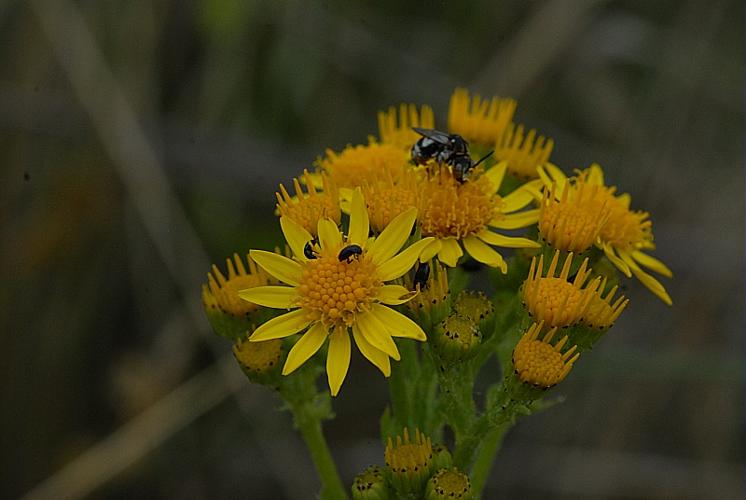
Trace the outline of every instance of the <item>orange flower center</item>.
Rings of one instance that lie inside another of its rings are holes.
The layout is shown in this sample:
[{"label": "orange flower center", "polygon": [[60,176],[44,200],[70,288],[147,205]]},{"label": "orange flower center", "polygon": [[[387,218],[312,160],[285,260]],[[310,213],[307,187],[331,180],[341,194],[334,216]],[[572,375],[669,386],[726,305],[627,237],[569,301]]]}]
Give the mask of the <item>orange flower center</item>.
[{"label": "orange flower center", "polygon": [[458,182],[447,168],[440,168],[439,172],[421,184],[418,203],[419,221],[423,236],[434,236],[440,238],[450,237],[461,238],[481,232],[496,215],[502,202],[500,197],[493,193],[494,189],[488,178],[482,175],[480,170],[473,172],[471,177],[463,183]]},{"label": "orange flower center", "polygon": [[388,144],[371,143],[367,146],[348,146],[339,154],[327,149],[327,156],[317,161],[318,166],[328,173],[339,187],[355,188],[362,185],[365,180],[375,179],[383,173],[389,173],[393,178],[397,178],[409,165],[409,152]]},{"label": "orange flower center", "polygon": [[603,187],[587,185],[583,180],[579,180],[575,185],[566,185],[560,201],[556,199],[556,188],[549,190],[542,201],[538,226],[541,234],[546,241],[557,248],[565,251],[582,252],[594,244],[609,213],[608,205],[609,201],[607,192]]},{"label": "orange flower center", "polygon": [[533,281],[529,280],[524,284],[523,295],[527,308],[536,321],[545,321],[548,325],[561,327],[571,325],[579,320],[586,292],[574,286],[564,279],[555,277],[544,277]]},{"label": "orange flower center", "polygon": [[377,267],[363,254],[340,262],[336,255],[321,256],[306,263],[298,288],[301,307],[309,312],[313,321],[321,321],[324,325],[351,326],[354,322],[355,314],[367,310],[368,306],[375,298],[382,283],[377,277]]}]

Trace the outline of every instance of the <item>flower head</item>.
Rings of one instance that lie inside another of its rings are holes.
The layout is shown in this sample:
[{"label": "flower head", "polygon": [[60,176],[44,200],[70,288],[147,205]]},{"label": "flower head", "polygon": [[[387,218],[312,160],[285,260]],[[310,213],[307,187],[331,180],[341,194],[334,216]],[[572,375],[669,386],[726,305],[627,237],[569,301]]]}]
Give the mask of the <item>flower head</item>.
[{"label": "flower head", "polygon": [[502,99],[495,97],[489,100],[483,99],[478,95],[470,96],[468,90],[461,88],[457,88],[452,95],[449,106],[448,119],[448,126],[449,132],[461,135],[468,141],[488,147],[494,145],[503,134],[512,120],[517,105],[514,99]]},{"label": "flower head", "polygon": [[461,360],[469,356],[472,352],[481,342],[481,334],[477,322],[470,318],[457,314],[452,314],[445,318],[436,330],[437,334],[434,339],[436,348],[441,358],[445,361],[456,361]]},{"label": "flower head", "polygon": [[261,375],[266,373],[278,364],[282,351],[281,347],[282,341],[278,339],[260,343],[252,343],[245,340],[238,340],[233,347],[233,352],[236,359],[243,368],[248,372],[255,375]]},{"label": "flower head", "polygon": [[471,484],[468,476],[456,468],[442,469],[432,476],[428,482],[426,491],[425,500],[463,500],[471,498]]},{"label": "flower head", "polygon": [[412,127],[418,127],[428,129],[434,129],[435,125],[434,116],[432,108],[428,106],[422,106],[418,114],[417,107],[413,104],[400,104],[398,111],[398,116],[396,107],[390,107],[387,112],[380,111],[378,114],[378,125],[380,138],[382,143],[394,146],[409,152],[413,145],[421,136],[412,130]]},{"label": "flower head", "polygon": [[[668,305],[673,303],[661,282],[641,268],[643,267],[669,278],[673,276],[671,270],[660,261],[647,254],[643,251],[656,249],[653,242],[652,223],[648,212],[630,210],[631,198],[628,194],[616,195],[616,187],[605,185],[603,171],[599,165],[594,164],[588,169],[579,173],[579,178],[584,177],[589,185],[600,186],[597,195],[603,197],[609,212],[605,221],[602,225],[595,243],[598,248],[602,249],[609,260],[628,277],[634,276],[645,286]],[[567,177],[558,169],[547,164],[546,169],[540,167],[539,172],[546,186],[556,183],[561,193],[568,181]]]},{"label": "flower head", "polygon": [[396,436],[395,442],[389,436],[385,450],[385,462],[390,471],[390,476],[394,485],[400,493],[418,491],[424,482],[429,477],[431,461],[433,457],[432,443],[430,438],[421,433],[416,428],[414,437],[411,441],[408,428],[404,428],[403,436]]},{"label": "flower head", "polygon": [[459,241],[474,259],[507,273],[507,265],[502,256],[489,245],[511,248],[535,248],[540,246],[537,242],[524,238],[506,236],[490,231],[489,227],[513,229],[529,226],[537,221],[538,210],[516,212],[534,200],[528,191],[519,189],[504,197],[497,194],[505,174],[506,164],[503,162],[485,171],[478,167],[466,182],[460,183],[448,169],[443,168],[421,183],[418,202],[419,214],[418,223],[424,236],[431,236],[436,239],[422,255],[424,261],[437,255],[439,260],[450,267],[456,266],[458,260],[463,254]]},{"label": "flower head", "polygon": [[588,183],[588,176],[584,173],[572,181],[564,183],[561,190],[555,182],[545,191],[541,202],[538,226],[542,237],[551,245],[560,250],[580,253],[593,246],[607,221],[610,213],[608,194],[603,186]]},{"label": "flower head", "polygon": [[320,176],[323,191],[319,192],[314,185],[311,175],[308,171],[304,171],[303,179],[309,193],[304,193],[297,178],[293,179],[293,183],[296,195],[295,197],[290,196],[284,185],[280,184],[280,191],[276,195],[278,201],[277,208],[280,216],[291,219],[302,226],[309,232],[315,235],[318,221],[323,218],[328,218],[339,224],[341,217],[339,202],[339,193],[335,182],[324,172]]},{"label": "flower head", "polygon": [[248,258],[248,272],[242,260],[238,254],[233,254],[233,261],[226,259],[226,265],[228,270],[227,277],[223,275],[217,266],[213,265],[211,272],[207,274],[208,284],[203,286],[203,301],[207,309],[218,309],[223,312],[235,316],[245,316],[255,312],[258,308],[257,304],[248,303],[239,297],[240,290],[268,285],[271,277],[263,270],[258,268],[252,260]]},{"label": "flower head", "polygon": [[544,322],[532,325],[519,341],[513,352],[513,362],[516,373],[522,382],[543,388],[548,388],[554,386],[565,378],[580,355],[574,346],[562,353],[562,349],[568,341],[568,335],[564,337],[552,346],[551,341],[557,331],[557,327],[550,329],[540,341],[538,337],[543,329]]},{"label": "flower head", "polygon": [[605,278],[601,283],[598,290],[593,296],[583,316],[582,323],[594,328],[603,329],[610,328],[622,312],[630,301],[624,295],[614,298],[619,286],[612,287],[604,297],[603,292],[606,287],[607,280]]},{"label": "flower head", "polygon": [[385,500],[389,498],[388,489],[383,472],[379,466],[371,466],[354,478],[352,489],[353,500]]},{"label": "flower head", "polygon": [[516,126],[512,122],[498,139],[495,145],[494,155],[497,160],[506,161],[508,172],[522,179],[533,179],[538,177],[537,167],[544,164],[548,161],[555,142],[542,136],[537,137],[536,132],[533,128],[525,136],[523,125]]},{"label": "flower head", "polygon": [[371,226],[374,232],[379,233],[397,216],[409,209],[417,206],[417,196],[418,186],[422,173],[408,167],[395,177],[389,172],[372,173],[362,184],[361,189],[366,202]]},{"label": "flower head", "polygon": [[423,341],[426,337],[421,328],[409,318],[386,306],[405,303],[414,295],[401,285],[387,284],[408,272],[431,239],[420,240],[399,252],[409,237],[418,212],[413,208],[398,216],[375,238],[369,238],[369,222],[364,200],[359,190],[355,190],[351,203],[349,231],[346,236],[341,234],[336,224],[328,218],[318,221],[318,249],[310,260],[303,250],[312,237],[308,231],[291,219],[280,218],[281,227],[293,254],[293,259],[269,252],[252,250],[249,256],[268,273],[285,285],[257,287],[242,291],[239,295],[246,301],[268,307],[294,310],[260,325],[249,339],[254,342],[286,337],[304,332],[289,353],[283,369],[284,376],[291,373],[316,353],[328,338],[327,372],[332,395],[337,394],[347,373],[351,353],[350,330],[361,353],[382,371],[385,376],[390,376],[390,358],[399,359],[399,353],[392,337],[404,337]]},{"label": "flower head", "polygon": [[568,254],[558,277],[555,277],[560,252],[556,250],[546,274],[543,273],[544,261],[544,255],[540,256],[538,263],[536,257],[532,258],[529,275],[522,287],[522,297],[528,311],[537,321],[545,321],[549,326],[562,327],[578,323],[582,318],[601,282],[600,277],[585,285],[591,271],[587,269],[588,259],[584,259],[574,278],[573,282],[567,281],[573,259],[573,253]]},{"label": "flower head", "polygon": [[395,179],[399,177],[405,169],[410,168],[409,161],[409,152],[391,144],[382,144],[371,139],[368,145],[347,146],[340,154],[330,150],[326,150],[326,157],[318,159],[316,164],[331,177],[340,188],[353,188],[361,186],[366,180],[377,179],[383,174],[388,174]]}]

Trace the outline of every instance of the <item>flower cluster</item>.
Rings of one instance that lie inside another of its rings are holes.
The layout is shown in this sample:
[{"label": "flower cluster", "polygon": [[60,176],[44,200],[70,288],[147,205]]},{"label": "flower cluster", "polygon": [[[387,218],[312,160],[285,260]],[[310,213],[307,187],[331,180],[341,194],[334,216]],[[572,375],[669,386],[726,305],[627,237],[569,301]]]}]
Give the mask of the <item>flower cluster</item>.
[{"label": "flower cluster", "polygon": [[[338,151],[328,150],[291,182],[292,192],[279,184],[276,209],[286,251],[249,250],[247,264],[237,255],[227,261],[226,273],[213,265],[201,295],[214,331],[234,341],[234,355],[250,380],[273,387],[287,402],[316,457],[324,454],[315,435],[319,421],[332,415],[315,387],[316,377],[325,371],[330,395],[337,396],[348,374],[353,346],[391,382],[392,405],[383,418],[386,467],[370,467],[356,478],[351,493],[358,499],[478,497],[485,480],[470,468],[483,450],[484,432],[491,432],[532,411],[531,404],[567,377],[580,356],[611,327],[630,302],[619,290],[620,275],[636,278],[669,306],[673,302],[661,282],[647,271],[671,278],[671,270],[647,252],[655,250],[650,213],[631,209],[631,197],[606,184],[601,166],[594,164],[569,176],[550,162],[554,141],[515,121],[517,102],[503,98],[486,99],[456,88],[441,132],[432,107],[403,104],[378,113],[378,135]],[[493,384],[483,405],[472,400],[476,374],[492,355],[499,361],[504,377]],[[469,289],[471,270],[483,269],[493,284],[494,296]],[[442,437],[443,425],[451,427],[455,440],[454,455],[426,436]],[[324,488],[336,489],[334,478],[325,477]],[[329,458],[318,469],[329,475]],[[418,426],[412,437],[406,430]]]}]

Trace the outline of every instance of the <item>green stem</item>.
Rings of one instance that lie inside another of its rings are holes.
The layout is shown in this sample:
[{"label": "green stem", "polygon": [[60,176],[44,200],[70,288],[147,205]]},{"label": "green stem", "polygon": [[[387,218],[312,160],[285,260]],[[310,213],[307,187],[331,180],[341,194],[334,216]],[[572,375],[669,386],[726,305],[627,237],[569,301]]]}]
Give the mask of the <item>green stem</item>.
[{"label": "green stem", "polygon": [[321,482],[321,492],[320,499],[325,500],[345,500],[349,498],[341,481],[335,464],[323,434],[320,419],[308,404],[292,405],[296,425],[299,430],[310,453]]},{"label": "green stem", "polygon": [[510,425],[506,422],[500,426],[490,431],[486,437],[482,440],[482,444],[477,453],[471,475],[472,485],[472,493],[475,498],[480,498],[488,476],[491,471],[494,460],[497,453],[501,447],[504,437]]}]

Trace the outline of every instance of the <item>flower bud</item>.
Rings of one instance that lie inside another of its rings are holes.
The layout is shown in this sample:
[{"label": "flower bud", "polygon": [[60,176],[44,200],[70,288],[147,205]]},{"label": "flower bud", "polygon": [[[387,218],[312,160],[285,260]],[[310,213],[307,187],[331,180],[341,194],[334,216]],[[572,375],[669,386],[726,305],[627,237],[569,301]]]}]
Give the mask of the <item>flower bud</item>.
[{"label": "flower bud", "polygon": [[282,340],[278,339],[258,342],[250,342],[247,340],[238,340],[233,347],[233,352],[236,359],[244,372],[249,379],[254,382],[264,384],[269,384],[273,382],[277,379],[279,372],[280,361],[282,354]]},{"label": "flower bud", "polygon": [[416,428],[414,439],[410,441],[410,436],[406,427],[402,436],[397,436],[395,442],[389,437],[385,451],[385,458],[391,485],[402,495],[421,492],[425,483],[430,476],[433,453],[431,439],[420,432]]},{"label": "flower bud", "polygon": [[425,496],[425,500],[467,500],[472,498],[470,481],[467,475],[455,468],[440,469],[435,475],[430,478],[427,484]]},{"label": "flower bud", "polygon": [[461,360],[467,358],[476,346],[480,345],[481,339],[481,334],[477,325],[474,321],[469,318],[456,314],[451,314],[436,328],[435,341],[435,346],[438,353],[444,361],[452,362]]},{"label": "flower bud", "polygon": [[351,490],[353,500],[389,500],[390,496],[383,472],[379,466],[371,466],[355,477]]}]

